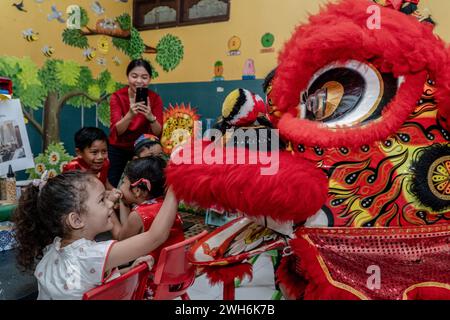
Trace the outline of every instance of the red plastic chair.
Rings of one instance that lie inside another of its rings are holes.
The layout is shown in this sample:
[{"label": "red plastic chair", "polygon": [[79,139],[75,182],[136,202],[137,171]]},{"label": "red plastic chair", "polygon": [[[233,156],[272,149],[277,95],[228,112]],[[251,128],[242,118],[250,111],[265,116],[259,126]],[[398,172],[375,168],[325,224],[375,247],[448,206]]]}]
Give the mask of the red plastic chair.
[{"label": "red plastic chair", "polygon": [[142,263],[130,270],[126,273],[117,278],[90,290],[84,293],[83,300],[142,300],[145,292],[147,282],[150,272],[146,263]]},{"label": "red plastic chair", "polygon": [[152,282],[157,286],[154,295],[154,300],[171,300],[179,297],[183,300],[190,300],[186,290],[193,284],[196,276],[196,267],[190,263],[187,258],[187,253],[192,245],[199,239],[206,235],[208,231],[203,231],[202,233],[175,244],[162,249],[154,272]]}]

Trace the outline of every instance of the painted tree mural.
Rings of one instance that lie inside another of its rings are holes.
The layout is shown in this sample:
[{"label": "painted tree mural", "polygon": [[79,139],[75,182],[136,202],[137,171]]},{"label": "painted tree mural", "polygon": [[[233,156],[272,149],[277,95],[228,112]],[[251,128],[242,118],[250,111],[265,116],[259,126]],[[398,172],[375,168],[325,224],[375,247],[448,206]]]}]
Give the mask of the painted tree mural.
[{"label": "painted tree mural", "polygon": [[130,15],[125,13],[113,19],[100,19],[96,22],[95,27],[89,27],[89,18],[85,9],[80,8],[81,19],[80,24],[80,29],[71,29],[67,28],[63,31],[62,36],[63,42],[71,46],[86,49],[90,47],[88,37],[95,35],[102,35],[111,37],[113,45],[118,49],[122,51],[132,59],[140,58],[144,54],[156,54],[156,62],[167,72],[176,68],[183,58],[184,52],[184,48],[180,40],[176,37],[169,34],[163,37],[159,42],[156,48],[145,44],[138,30],[132,26]]},{"label": "painted tree mural", "polygon": [[[90,69],[84,66],[80,66],[77,62],[48,59],[40,69],[29,57],[23,58],[0,56],[0,74],[12,79],[14,95],[20,98],[25,116],[41,135],[43,139],[43,150],[46,150],[49,145],[60,141],[60,115],[62,108],[66,105],[89,108],[98,105],[98,116],[100,121],[107,126],[109,125],[109,104],[108,100],[111,93],[123,86],[112,79],[111,75],[108,71],[104,71],[94,78]],[[43,108],[43,124],[39,123],[33,116],[33,111]]]}]

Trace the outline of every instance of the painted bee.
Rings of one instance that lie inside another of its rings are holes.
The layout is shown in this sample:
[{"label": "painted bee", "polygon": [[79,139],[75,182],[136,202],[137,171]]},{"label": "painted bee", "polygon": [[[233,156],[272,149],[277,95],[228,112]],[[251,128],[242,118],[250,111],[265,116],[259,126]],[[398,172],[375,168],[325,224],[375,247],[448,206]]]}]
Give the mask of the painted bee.
[{"label": "painted bee", "polygon": [[39,33],[35,33],[31,28],[26,30],[25,30],[22,32],[23,38],[27,40],[29,42],[37,41],[39,39],[38,34]]},{"label": "painted bee", "polygon": [[85,61],[90,61],[94,59],[96,55],[95,49],[90,48],[83,50],[83,56],[85,57]]},{"label": "painted bee", "polygon": [[112,59],[114,63],[116,66],[120,66],[121,65],[121,61],[119,57],[115,56],[112,58]]},{"label": "painted bee", "polygon": [[42,52],[44,55],[45,56],[49,58],[54,54],[55,50],[53,47],[49,46],[45,46],[42,48]]}]

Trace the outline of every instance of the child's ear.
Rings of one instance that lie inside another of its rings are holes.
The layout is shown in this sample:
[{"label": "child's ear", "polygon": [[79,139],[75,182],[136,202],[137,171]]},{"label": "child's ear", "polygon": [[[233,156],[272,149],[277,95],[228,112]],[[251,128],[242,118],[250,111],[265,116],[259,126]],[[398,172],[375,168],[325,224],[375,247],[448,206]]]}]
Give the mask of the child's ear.
[{"label": "child's ear", "polygon": [[138,199],[147,199],[149,194],[148,194],[149,192],[140,188],[136,187],[132,188],[135,190],[134,193],[135,197]]},{"label": "child's ear", "polygon": [[70,212],[67,216],[66,219],[66,223],[71,229],[76,230],[82,229],[85,225],[85,224],[79,213],[74,212]]},{"label": "child's ear", "polygon": [[81,154],[81,150],[78,148],[76,148],[75,151],[77,156],[80,156]]}]

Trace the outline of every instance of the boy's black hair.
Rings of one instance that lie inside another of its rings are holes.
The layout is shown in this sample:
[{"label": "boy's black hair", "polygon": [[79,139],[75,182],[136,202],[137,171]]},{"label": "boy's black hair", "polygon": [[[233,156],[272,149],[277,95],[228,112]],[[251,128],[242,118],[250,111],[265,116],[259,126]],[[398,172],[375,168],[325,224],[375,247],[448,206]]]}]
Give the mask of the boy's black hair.
[{"label": "boy's black hair", "polygon": [[[151,185],[150,196],[153,198],[159,197],[164,195],[165,185],[166,180],[165,173],[166,161],[159,156],[149,156],[147,157],[141,158],[130,161],[125,170],[125,175],[132,184],[141,179],[144,178],[150,181]],[[142,185],[138,185],[138,187],[144,190],[148,190],[144,184]]]},{"label": "boy's black hair", "polygon": [[107,142],[108,144],[108,139],[105,133],[101,129],[94,127],[83,127],[75,133],[75,138],[74,136],[75,143],[75,147],[81,151],[82,151],[86,148],[90,147],[94,141],[98,140]]}]

